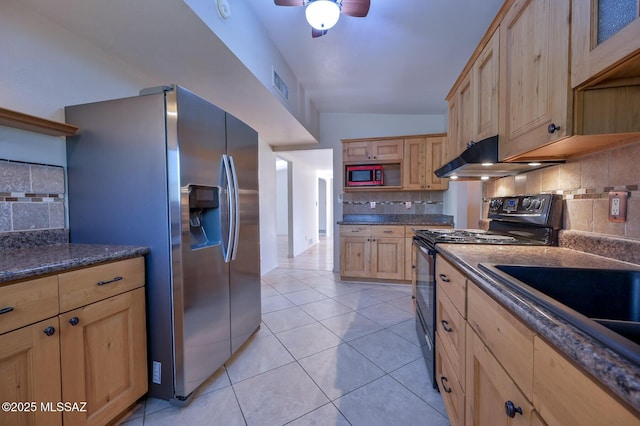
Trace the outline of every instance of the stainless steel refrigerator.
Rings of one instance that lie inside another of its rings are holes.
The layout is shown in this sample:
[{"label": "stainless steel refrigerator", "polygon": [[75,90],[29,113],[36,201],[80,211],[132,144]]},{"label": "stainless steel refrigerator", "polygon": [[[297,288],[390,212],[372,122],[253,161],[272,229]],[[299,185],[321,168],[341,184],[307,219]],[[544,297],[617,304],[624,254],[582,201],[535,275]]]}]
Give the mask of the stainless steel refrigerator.
[{"label": "stainless steel refrigerator", "polygon": [[149,246],[152,252],[146,256],[150,396],[168,400],[178,404],[187,401],[192,392],[218,369],[259,327],[261,321],[257,133],[238,119],[180,86],[165,86],[141,91],[141,96],[66,107],[66,119],[79,127],[78,135],[67,138],[67,161],[70,241],[76,243],[132,244]]}]

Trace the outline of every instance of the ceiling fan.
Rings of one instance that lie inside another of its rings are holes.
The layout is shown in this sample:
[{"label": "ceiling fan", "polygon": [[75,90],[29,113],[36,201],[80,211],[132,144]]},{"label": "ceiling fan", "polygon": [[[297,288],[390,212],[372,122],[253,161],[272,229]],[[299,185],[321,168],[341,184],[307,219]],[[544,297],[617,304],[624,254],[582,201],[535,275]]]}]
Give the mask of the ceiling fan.
[{"label": "ceiling fan", "polygon": [[341,14],[356,17],[366,17],[370,7],[370,0],[274,0],[275,5],[282,6],[306,6],[305,14],[308,22],[312,27],[312,37],[315,38],[326,34],[328,29],[332,28],[337,22]]}]

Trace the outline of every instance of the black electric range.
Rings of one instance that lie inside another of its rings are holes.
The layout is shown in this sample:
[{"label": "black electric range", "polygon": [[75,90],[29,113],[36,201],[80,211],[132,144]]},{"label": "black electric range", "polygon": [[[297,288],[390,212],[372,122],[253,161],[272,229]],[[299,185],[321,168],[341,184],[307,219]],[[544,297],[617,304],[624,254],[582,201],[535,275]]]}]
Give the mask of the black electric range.
[{"label": "black electric range", "polygon": [[414,230],[414,244],[417,253],[414,267],[416,271],[416,329],[434,388],[438,387],[435,376],[435,368],[436,298],[436,245],[442,243],[501,245],[557,245],[558,232],[561,227],[562,203],[561,196],[552,194],[537,194],[517,196],[491,198],[489,205],[488,217],[490,220],[488,230],[474,229],[424,229]]}]

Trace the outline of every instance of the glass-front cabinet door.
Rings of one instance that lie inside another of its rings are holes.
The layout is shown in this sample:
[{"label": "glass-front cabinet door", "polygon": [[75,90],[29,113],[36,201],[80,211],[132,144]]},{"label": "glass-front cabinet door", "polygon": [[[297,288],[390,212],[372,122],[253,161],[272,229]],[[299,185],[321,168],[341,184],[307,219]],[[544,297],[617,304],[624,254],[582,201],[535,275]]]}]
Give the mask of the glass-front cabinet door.
[{"label": "glass-front cabinet door", "polygon": [[[572,25],[571,76],[572,87],[576,87],[589,80],[640,54],[640,0],[574,0],[572,4],[571,21]],[[617,71],[620,78],[637,76]],[[638,69],[633,66],[629,69]]]}]

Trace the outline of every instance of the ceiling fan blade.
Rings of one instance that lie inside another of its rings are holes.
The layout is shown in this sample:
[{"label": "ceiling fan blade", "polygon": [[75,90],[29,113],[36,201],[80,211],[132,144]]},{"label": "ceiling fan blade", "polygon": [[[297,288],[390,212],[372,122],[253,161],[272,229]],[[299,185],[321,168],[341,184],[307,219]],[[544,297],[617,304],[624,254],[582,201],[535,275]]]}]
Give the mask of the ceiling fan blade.
[{"label": "ceiling fan blade", "polygon": [[303,6],[304,2],[303,0],[274,0],[275,5],[280,6]]},{"label": "ceiling fan blade", "polygon": [[327,30],[318,30],[314,28],[312,28],[312,38],[315,38],[320,37],[326,34],[327,32]]},{"label": "ceiling fan blade", "polygon": [[370,6],[370,0],[342,0],[341,13],[348,16],[359,17],[363,17],[367,16]]}]

